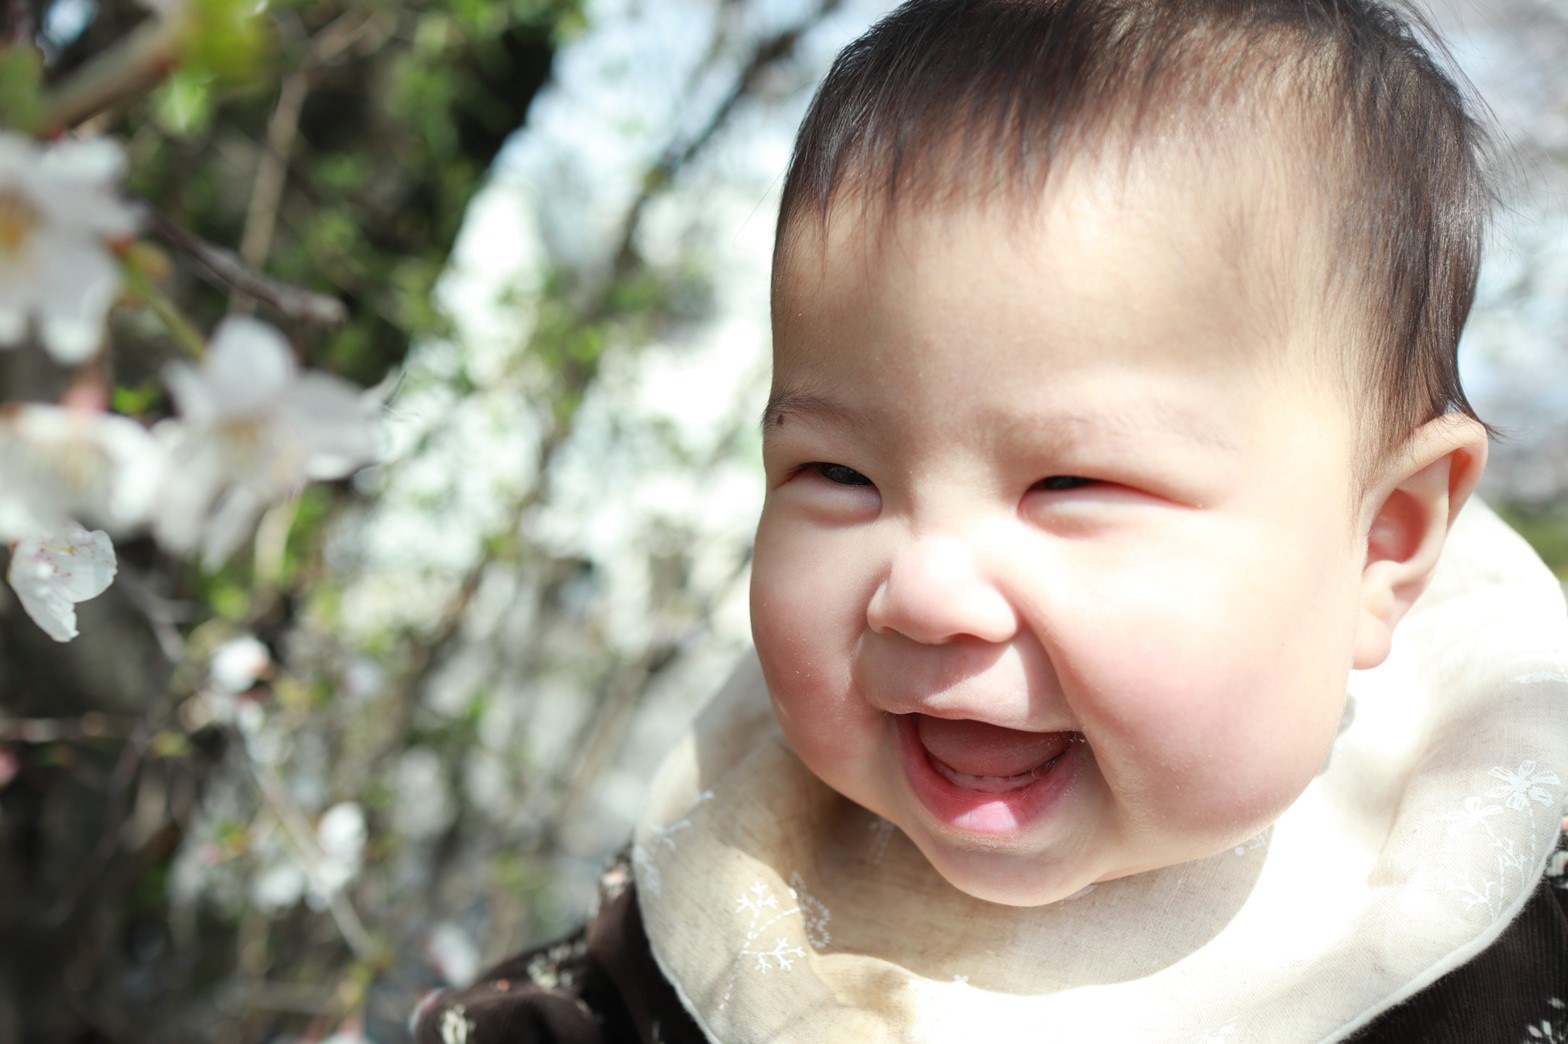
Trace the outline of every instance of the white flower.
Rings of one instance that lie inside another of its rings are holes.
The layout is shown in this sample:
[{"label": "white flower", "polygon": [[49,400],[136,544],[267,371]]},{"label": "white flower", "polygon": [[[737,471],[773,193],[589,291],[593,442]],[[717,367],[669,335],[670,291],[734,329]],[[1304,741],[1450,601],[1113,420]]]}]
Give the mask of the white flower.
[{"label": "white flower", "polygon": [[0,541],[7,542],[62,528],[69,520],[79,519],[101,525],[117,535],[144,524],[151,512],[164,474],[164,451],[142,426],[128,418],[96,411],[39,404],[0,407]]},{"label": "white flower", "polygon": [[334,805],[323,814],[317,826],[317,838],[322,857],[313,884],[325,897],[339,892],[359,874],[361,868],[364,849],[368,838],[367,826],[362,809],[355,802],[341,802]]},{"label": "white flower", "polygon": [[1444,814],[1443,818],[1450,823],[1450,831],[1455,832],[1474,827],[1478,825],[1490,831],[1486,819],[1503,814],[1503,807],[1495,804],[1488,804],[1480,796],[1470,796],[1465,799],[1462,811],[1452,811]]},{"label": "white flower", "polygon": [[199,548],[209,569],[219,565],[246,539],[263,509],[297,492],[309,480],[339,478],[381,457],[384,442],[378,401],[343,379],[319,372],[299,372],[286,341],[274,327],[254,319],[232,316],[219,327],[202,365],[171,364],[165,378],[180,415],[154,429],[169,451],[173,466],[154,523],[156,534],[165,547],[183,553]]},{"label": "white flower", "polygon": [[19,541],[13,549],[7,577],[29,616],[56,641],[67,642],[78,635],[74,603],[91,599],[106,590],[116,573],[116,560],[109,537],[102,531],[89,532],[79,525],[69,523],[61,530]]},{"label": "white flower", "polygon": [[250,889],[252,903],[268,913],[286,910],[298,901],[307,888],[307,880],[303,870],[292,861],[277,861],[263,868],[252,877]]},{"label": "white flower", "polygon": [[461,988],[467,987],[474,981],[483,965],[482,956],[472,937],[450,920],[438,923],[426,936],[423,945],[423,955],[446,983]]},{"label": "white flower", "polygon": [[0,347],[15,345],[24,337],[30,319],[36,319],[45,346],[57,361],[71,366],[97,353],[105,317],[120,287],[120,270],[109,246],[136,233],[139,223],[138,211],[118,197],[116,189],[125,161],[119,145],[107,139],[66,141],[46,147],[14,134],[0,133]]},{"label": "white flower", "polygon": [[393,774],[392,785],[395,798],[391,811],[392,826],[396,832],[411,840],[424,841],[433,839],[451,823],[456,814],[456,802],[446,779],[446,772],[438,754],[427,746],[416,746],[408,749],[402,756]]},{"label": "white flower", "polygon": [[1489,775],[1501,781],[1502,785],[1490,789],[1486,795],[1496,798],[1505,798],[1509,808],[1519,811],[1527,809],[1531,800],[1546,807],[1553,804],[1553,794],[1545,788],[1558,786],[1560,781],[1556,773],[1536,773],[1537,763],[1531,759],[1520,763],[1516,772],[1511,772],[1499,766],[1489,770]]},{"label": "white flower", "polygon": [[225,643],[215,651],[209,663],[209,676],[216,687],[226,694],[239,695],[250,691],[272,667],[271,656],[265,645],[252,635],[246,634]]}]

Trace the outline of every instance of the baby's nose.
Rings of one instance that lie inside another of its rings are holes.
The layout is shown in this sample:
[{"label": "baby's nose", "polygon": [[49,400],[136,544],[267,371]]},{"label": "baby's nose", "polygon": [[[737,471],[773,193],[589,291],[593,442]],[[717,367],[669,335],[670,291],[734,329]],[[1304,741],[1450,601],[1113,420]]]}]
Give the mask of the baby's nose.
[{"label": "baby's nose", "polygon": [[1014,636],[1017,626],[1016,612],[1002,589],[987,574],[987,568],[964,541],[949,537],[911,538],[895,551],[886,573],[867,606],[867,621],[874,633],[899,635],[924,644],[940,644],[964,637],[995,643],[1005,642]]}]

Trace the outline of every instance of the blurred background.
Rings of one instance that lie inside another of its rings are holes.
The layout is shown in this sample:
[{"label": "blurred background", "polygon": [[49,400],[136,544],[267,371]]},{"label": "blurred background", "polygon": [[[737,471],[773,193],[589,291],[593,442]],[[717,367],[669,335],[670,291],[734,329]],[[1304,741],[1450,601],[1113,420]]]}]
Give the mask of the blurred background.
[{"label": "blurred background", "polygon": [[[797,122],[831,56],[891,4],[857,0],[329,0],[261,5],[194,0],[210,51],[92,114],[83,128],[117,136],[129,150],[128,194],[147,203],[168,294],[204,329],[228,311],[251,311],[283,327],[307,363],[386,390],[394,447],[388,461],[269,509],[247,547],[216,572],[172,559],[146,540],[122,543],[116,584],[80,609],[82,637],[65,646],[49,640],[0,585],[0,1042],[399,1042],[419,994],[580,922],[600,867],[625,841],[658,760],[747,644],[746,590],[751,532],[762,495],[757,420],[766,391],[768,266],[777,190]],[[1432,10],[1506,135],[1507,196],[1464,351],[1467,383],[1484,418],[1504,429],[1484,490],[1563,576],[1568,567],[1568,0],[1433,0]],[[8,0],[7,38],[36,46],[47,83],[66,83],[176,0]],[[169,409],[157,377],[169,338],[142,308],[113,314],[114,409],[148,419]],[[247,294],[196,263],[216,243],[268,276],[344,303],[342,321]],[[41,356],[0,355],[0,399],[57,400],[69,376]]]}]

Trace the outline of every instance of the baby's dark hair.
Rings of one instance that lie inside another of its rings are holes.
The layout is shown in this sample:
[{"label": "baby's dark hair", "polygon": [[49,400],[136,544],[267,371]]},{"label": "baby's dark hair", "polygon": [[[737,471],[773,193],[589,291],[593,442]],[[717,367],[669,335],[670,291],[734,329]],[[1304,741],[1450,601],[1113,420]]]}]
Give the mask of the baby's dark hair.
[{"label": "baby's dark hair", "polygon": [[1372,412],[1368,450],[1378,456],[1400,445],[1419,424],[1452,411],[1475,417],[1458,379],[1456,344],[1474,298],[1483,234],[1493,198],[1484,170],[1490,142],[1435,33],[1403,0],[908,0],[841,53],[820,87],[800,130],[783,192],[777,250],[788,250],[812,218],[826,224],[830,210],[848,197],[890,215],[902,205],[1003,197],[1026,205],[1042,198],[1052,168],[1115,148],[1127,160],[1147,141],[1183,143],[1220,171],[1227,153],[1266,136],[1290,180],[1305,183],[1326,228],[1323,298],[1348,301],[1358,351],[1348,353],[1347,381]]}]

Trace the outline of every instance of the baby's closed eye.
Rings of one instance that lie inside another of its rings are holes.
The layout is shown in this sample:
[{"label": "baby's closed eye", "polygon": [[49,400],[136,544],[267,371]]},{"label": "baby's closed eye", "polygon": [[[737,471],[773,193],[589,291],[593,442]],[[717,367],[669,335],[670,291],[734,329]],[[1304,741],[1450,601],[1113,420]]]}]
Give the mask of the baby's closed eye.
[{"label": "baby's closed eye", "polygon": [[1032,488],[1038,490],[1053,492],[1060,491],[1068,491],[1100,484],[1100,480],[1078,475],[1052,475],[1037,481]]},{"label": "baby's closed eye", "polygon": [[870,486],[874,484],[865,475],[845,465],[827,462],[814,462],[804,466],[800,471],[808,473],[814,472],[832,484],[847,486]]}]

